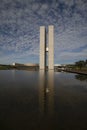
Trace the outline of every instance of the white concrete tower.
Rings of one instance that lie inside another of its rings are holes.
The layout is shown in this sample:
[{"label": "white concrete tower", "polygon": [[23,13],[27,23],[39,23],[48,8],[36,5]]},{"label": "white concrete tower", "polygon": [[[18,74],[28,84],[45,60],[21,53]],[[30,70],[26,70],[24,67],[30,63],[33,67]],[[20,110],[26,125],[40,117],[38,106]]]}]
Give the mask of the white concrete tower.
[{"label": "white concrete tower", "polygon": [[41,26],[40,29],[40,70],[43,69],[41,70],[45,70],[46,64],[46,51],[48,54],[48,69],[50,70],[54,70],[54,26],[50,25],[48,29],[48,47],[46,47],[46,30],[44,26]]},{"label": "white concrete tower", "polygon": [[40,29],[40,69],[45,70],[45,65],[46,67],[45,63],[46,63],[45,57],[46,59],[46,50],[45,52],[46,48],[46,36],[45,32],[46,34],[45,30],[46,31],[44,26],[41,26]]},{"label": "white concrete tower", "polygon": [[50,25],[49,27],[48,34],[48,46],[49,50],[48,55],[48,68],[49,70],[53,70],[54,68],[54,26]]}]

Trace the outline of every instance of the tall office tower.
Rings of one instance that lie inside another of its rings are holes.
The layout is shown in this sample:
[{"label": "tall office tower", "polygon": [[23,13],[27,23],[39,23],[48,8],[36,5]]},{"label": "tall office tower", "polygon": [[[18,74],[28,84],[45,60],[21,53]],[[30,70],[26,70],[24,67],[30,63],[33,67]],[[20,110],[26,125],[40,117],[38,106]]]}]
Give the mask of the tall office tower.
[{"label": "tall office tower", "polygon": [[49,70],[53,70],[54,68],[54,26],[49,26],[48,37],[48,46],[49,50],[48,55],[48,68]]},{"label": "tall office tower", "polygon": [[48,68],[49,70],[53,70],[54,68],[54,26],[50,25],[52,26],[49,26],[48,31],[48,47],[46,47],[46,31],[44,26],[41,26],[40,29],[40,69],[45,70],[46,64],[46,52],[48,52]]},{"label": "tall office tower", "polygon": [[46,57],[46,50],[45,52],[46,48],[46,42],[45,44],[46,40],[45,35],[46,37],[45,32],[45,28],[46,27],[42,26],[40,28],[40,69],[45,70],[45,65],[46,67],[45,63],[46,65],[46,59],[45,61]]}]

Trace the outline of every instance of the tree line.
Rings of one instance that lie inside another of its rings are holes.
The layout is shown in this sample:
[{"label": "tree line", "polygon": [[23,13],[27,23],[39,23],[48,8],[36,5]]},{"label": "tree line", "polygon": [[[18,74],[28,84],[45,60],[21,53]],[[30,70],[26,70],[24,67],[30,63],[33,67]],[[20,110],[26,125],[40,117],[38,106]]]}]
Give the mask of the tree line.
[{"label": "tree line", "polygon": [[86,60],[82,60],[75,62],[75,66],[81,69],[81,68],[86,67],[87,67],[87,58]]}]

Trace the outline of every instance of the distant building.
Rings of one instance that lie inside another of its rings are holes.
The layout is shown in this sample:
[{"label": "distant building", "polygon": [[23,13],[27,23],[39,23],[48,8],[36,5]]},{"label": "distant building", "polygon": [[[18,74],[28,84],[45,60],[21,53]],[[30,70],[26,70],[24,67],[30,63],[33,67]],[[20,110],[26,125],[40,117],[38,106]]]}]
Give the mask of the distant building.
[{"label": "distant building", "polygon": [[55,64],[54,67],[60,67],[62,65],[60,64]]},{"label": "distant building", "polygon": [[14,67],[16,63],[12,63],[12,64]]},{"label": "distant building", "polygon": [[39,64],[29,63],[24,64],[18,63],[12,63],[13,66],[39,66]]},{"label": "distant building", "polygon": [[54,68],[60,70],[65,70],[66,66],[65,64],[56,64],[55,63]]},{"label": "distant building", "polygon": [[39,66],[39,64],[33,63],[28,63],[24,64],[24,66]]}]

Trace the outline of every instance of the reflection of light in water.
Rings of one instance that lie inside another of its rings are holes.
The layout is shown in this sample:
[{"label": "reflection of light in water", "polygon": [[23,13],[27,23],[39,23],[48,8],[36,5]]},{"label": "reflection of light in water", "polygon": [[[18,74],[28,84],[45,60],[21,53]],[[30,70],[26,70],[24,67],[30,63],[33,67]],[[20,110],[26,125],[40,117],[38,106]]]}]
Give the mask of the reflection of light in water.
[{"label": "reflection of light in water", "polygon": [[53,115],[54,107],[54,71],[48,71],[48,76],[45,71],[41,70],[40,69],[39,76],[39,100],[40,112],[43,116],[44,112],[46,112],[46,106],[47,108],[47,114],[49,115]]},{"label": "reflection of light in water", "polygon": [[50,92],[49,91],[48,87],[47,89],[46,87],[46,93]]},{"label": "reflection of light in water", "polygon": [[10,71],[12,72],[12,76],[14,82],[15,80],[15,70]]}]

